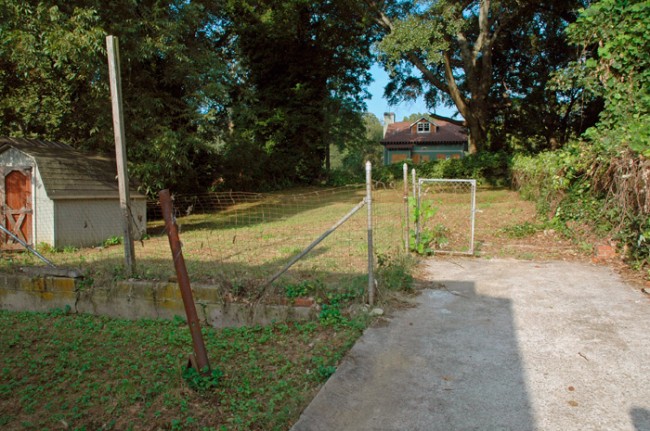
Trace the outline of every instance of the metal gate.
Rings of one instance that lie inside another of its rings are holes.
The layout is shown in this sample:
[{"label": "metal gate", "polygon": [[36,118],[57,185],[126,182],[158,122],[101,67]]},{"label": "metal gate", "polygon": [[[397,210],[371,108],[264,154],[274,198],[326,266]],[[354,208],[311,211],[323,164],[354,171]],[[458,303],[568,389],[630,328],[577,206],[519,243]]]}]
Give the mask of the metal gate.
[{"label": "metal gate", "polygon": [[446,179],[419,179],[417,190],[417,207],[415,219],[415,248],[421,254],[431,254],[440,253],[474,255],[474,240],[476,201],[476,180]]}]

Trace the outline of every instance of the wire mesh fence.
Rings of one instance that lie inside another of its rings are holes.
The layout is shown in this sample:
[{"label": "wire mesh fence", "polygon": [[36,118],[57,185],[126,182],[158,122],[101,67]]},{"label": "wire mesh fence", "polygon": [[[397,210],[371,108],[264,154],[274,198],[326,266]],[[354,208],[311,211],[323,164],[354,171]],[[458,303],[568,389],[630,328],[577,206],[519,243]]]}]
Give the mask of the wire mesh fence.
[{"label": "wire mesh fence", "polygon": [[[273,193],[229,192],[174,196],[174,206],[183,252],[191,281],[214,285],[235,296],[256,297],[277,293],[279,288],[307,289],[311,286],[321,286],[331,290],[364,290],[367,286],[368,254],[368,221],[366,208],[360,209],[271,285],[267,281],[306,247],[365,199],[365,184],[333,188],[305,188]],[[118,235],[105,239],[92,247],[78,248],[70,246],[57,249],[41,244],[36,248],[58,266],[75,267],[97,283],[124,278],[124,248]],[[159,203],[150,201],[147,206],[147,234],[135,246],[136,266],[133,278],[165,281],[174,279],[174,270]],[[383,259],[387,256],[404,252],[402,237],[403,197],[397,190],[383,187],[373,191],[372,220],[376,255]],[[36,259],[25,253],[4,255],[4,262],[14,266],[40,264]]]},{"label": "wire mesh fence", "polygon": [[416,223],[416,247],[424,254],[443,253],[472,255],[474,251],[474,225],[476,186],[476,180],[434,179],[418,179],[418,215]]}]

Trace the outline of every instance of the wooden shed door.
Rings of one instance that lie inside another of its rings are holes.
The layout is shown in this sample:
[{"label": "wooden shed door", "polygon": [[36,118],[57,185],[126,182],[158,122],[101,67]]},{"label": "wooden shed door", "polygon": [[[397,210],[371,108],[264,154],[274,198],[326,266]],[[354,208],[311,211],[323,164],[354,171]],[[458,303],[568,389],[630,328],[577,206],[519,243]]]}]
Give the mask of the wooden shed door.
[{"label": "wooden shed door", "polygon": [[[5,227],[20,239],[29,244],[32,244],[32,207],[31,184],[31,169],[25,169],[21,170],[11,170],[4,178],[4,196],[2,220]],[[7,249],[19,249],[23,247],[14,239],[8,235],[2,234],[2,248]]]}]

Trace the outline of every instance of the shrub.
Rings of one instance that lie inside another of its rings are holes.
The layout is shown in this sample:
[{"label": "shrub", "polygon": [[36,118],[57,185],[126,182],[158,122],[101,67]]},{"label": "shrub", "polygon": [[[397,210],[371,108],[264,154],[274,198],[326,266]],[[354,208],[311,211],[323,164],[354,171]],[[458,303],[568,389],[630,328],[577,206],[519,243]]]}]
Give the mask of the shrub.
[{"label": "shrub", "polygon": [[[438,160],[417,164],[413,164],[411,160],[406,161],[410,173],[411,169],[415,167],[418,177],[427,178],[470,179],[476,179],[479,183],[500,186],[508,185],[511,159],[508,154],[501,152],[496,153],[482,152],[457,159],[450,159]],[[403,163],[398,163],[387,166],[381,166],[373,170],[373,179],[386,184],[401,180],[403,176]]]},{"label": "shrub", "polygon": [[641,155],[628,150],[610,151],[600,146],[583,143],[574,143],[561,150],[532,156],[514,156],[512,170],[513,186],[520,191],[523,197],[535,201],[539,212],[550,219],[554,226],[570,236],[576,235],[569,227],[573,221],[589,226],[591,231],[600,236],[607,236],[618,241],[628,260],[636,267],[650,266],[650,162]]}]

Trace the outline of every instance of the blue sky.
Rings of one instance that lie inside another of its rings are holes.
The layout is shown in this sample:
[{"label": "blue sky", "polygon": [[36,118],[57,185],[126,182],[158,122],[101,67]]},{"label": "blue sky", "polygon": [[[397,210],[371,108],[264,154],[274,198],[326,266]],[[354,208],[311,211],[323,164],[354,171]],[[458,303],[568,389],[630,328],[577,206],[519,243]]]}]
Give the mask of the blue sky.
[{"label": "blue sky", "polygon": [[[387,101],[383,96],[385,86],[389,80],[387,72],[379,65],[374,64],[371,69],[371,73],[374,80],[367,89],[371,95],[371,99],[366,100],[368,111],[374,114],[383,124],[383,114],[386,112],[394,112],[396,115],[396,121],[401,121],[404,117],[414,113],[424,113],[429,112],[422,97],[415,101],[403,102],[397,105],[390,106]],[[445,116],[449,116],[456,112],[456,110],[440,106],[437,110],[437,114]]]}]

